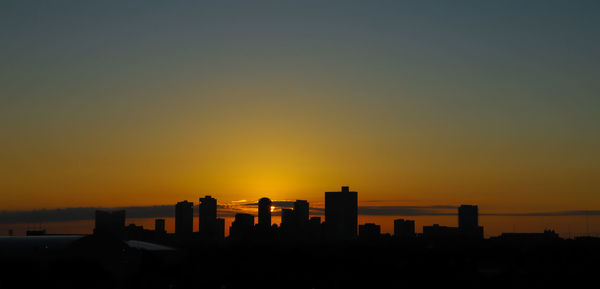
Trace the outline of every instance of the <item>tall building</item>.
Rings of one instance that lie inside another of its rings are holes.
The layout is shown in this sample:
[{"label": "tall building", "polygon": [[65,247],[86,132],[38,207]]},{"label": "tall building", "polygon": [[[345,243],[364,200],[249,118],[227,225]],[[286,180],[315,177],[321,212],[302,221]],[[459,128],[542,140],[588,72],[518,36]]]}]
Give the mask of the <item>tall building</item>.
[{"label": "tall building", "polygon": [[258,202],[258,226],[262,227],[263,228],[270,228],[271,226],[271,207],[272,203],[270,199],[266,198],[261,198]]},{"label": "tall building", "polygon": [[397,220],[394,220],[394,235],[396,238],[403,239],[407,239],[415,237],[415,224],[414,220],[395,219]]},{"label": "tall building", "polygon": [[296,200],[294,203],[294,218],[297,225],[302,226],[306,225],[308,223],[309,219],[309,203],[305,200]]},{"label": "tall building", "polygon": [[175,212],[175,233],[178,238],[183,239],[187,239],[191,238],[193,231],[193,202],[189,202],[187,200],[176,203]]},{"label": "tall building", "polygon": [[234,240],[243,240],[251,238],[253,233],[254,223],[254,216],[249,214],[243,213],[239,213],[235,215],[235,218],[230,228],[230,238]]},{"label": "tall building", "polygon": [[123,210],[116,211],[110,212],[97,210],[95,213],[95,224],[94,235],[111,236],[111,237],[122,238],[124,237],[125,225],[125,211]]},{"label": "tall building", "polygon": [[349,187],[343,186],[340,192],[325,192],[325,228],[327,238],[339,240],[345,240],[354,239],[357,235],[357,222],[358,224],[357,211],[358,206],[357,197],[357,192],[353,192],[349,190]]},{"label": "tall building", "polygon": [[203,198],[198,199],[200,202],[198,206],[199,210],[199,216],[198,231],[201,238],[207,240],[213,240],[217,239],[218,230],[217,225],[217,200],[208,195]]},{"label": "tall building", "polygon": [[461,205],[458,209],[458,219],[459,229],[464,230],[470,230],[474,229],[478,227],[478,206],[474,205]]},{"label": "tall building", "polygon": [[461,237],[475,239],[479,239],[483,238],[483,227],[479,226],[478,221],[478,206],[474,205],[461,205],[458,209],[458,227],[459,233]]}]

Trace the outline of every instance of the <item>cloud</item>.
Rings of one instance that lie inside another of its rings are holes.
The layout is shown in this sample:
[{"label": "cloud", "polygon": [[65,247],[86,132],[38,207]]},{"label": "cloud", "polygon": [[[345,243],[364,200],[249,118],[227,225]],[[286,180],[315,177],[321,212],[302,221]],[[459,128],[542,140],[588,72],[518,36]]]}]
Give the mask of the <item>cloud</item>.
[{"label": "cloud", "polygon": [[[109,208],[89,207],[33,210],[29,211],[0,211],[0,224],[31,223],[54,222],[85,220],[93,220],[95,210],[125,210],[127,218],[165,218],[174,217],[174,205],[159,205],[157,206],[138,206]],[[358,215],[377,216],[448,216],[457,214],[457,207],[448,205],[436,205],[434,206],[360,206],[358,209]],[[509,213],[487,213],[483,212],[479,215],[488,216],[515,216],[530,217],[553,216],[600,216],[600,210],[573,210],[569,211],[535,212]],[[256,207],[257,203],[248,203],[244,204],[218,204],[218,213],[220,217],[232,217],[241,212],[248,212],[248,208],[252,208]],[[274,201],[274,206],[282,208],[289,208],[293,207],[293,201]],[[310,207],[310,212],[311,216],[324,216],[324,208]],[[274,215],[280,215],[280,212],[275,212]],[[197,215],[197,210],[194,210],[194,214]]]},{"label": "cloud", "polygon": [[[281,208],[293,208],[294,204],[295,201],[272,201],[272,206],[278,207]],[[235,204],[235,206],[253,207],[257,207],[259,203],[255,202],[249,202],[251,203],[247,203]]]},{"label": "cloud", "polygon": [[569,211],[565,211],[545,212],[536,212],[514,213],[483,213],[479,215],[492,216],[529,216],[533,217],[538,216],[600,216],[600,210],[573,210]]},{"label": "cloud", "polygon": [[359,215],[380,216],[423,216],[446,215],[455,215],[458,213],[456,211],[457,207],[455,206],[437,205],[439,206],[359,206],[358,211]]},{"label": "cloud", "polygon": [[174,216],[174,206],[170,205],[163,205],[159,206],[144,206],[126,207],[108,208],[90,207],[68,208],[46,210],[46,209],[27,211],[6,211],[0,212],[0,223],[4,224],[17,223],[29,223],[52,222],[83,220],[90,220],[94,219],[96,210],[125,210],[127,218],[164,218]]}]

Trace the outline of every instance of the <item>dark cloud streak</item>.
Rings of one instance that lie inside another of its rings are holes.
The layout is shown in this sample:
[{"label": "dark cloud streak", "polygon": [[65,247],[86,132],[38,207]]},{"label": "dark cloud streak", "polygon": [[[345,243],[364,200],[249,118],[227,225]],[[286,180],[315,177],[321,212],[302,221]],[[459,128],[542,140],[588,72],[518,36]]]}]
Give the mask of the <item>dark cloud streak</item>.
[{"label": "dark cloud streak", "polygon": [[[174,205],[161,205],[159,206],[141,206],[110,208],[104,208],[90,207],[24,211],[0,211],[0,224],[57,222],[84,220],[93,220],[95,210],[126,210],[126,215],[128,219],[133,218],[167,218],[174,217]],[[359,215],[374,216],[451,216],[457,214],[457,206],[439,205],[434,206],[359,206],[358,211]],[[481,213],[482,216],[504,216],[527,217],[560,216],[600,216],[600,210],[573,210],[569,211],[539,212],[507,213]],[[236,213],[244,212],[243,208],[256,207],[255,203],[237,204],[233,205],[223,204],[218,205],[220,217],[233,217]],[[293,202],[289,201],[275,201],[274,206],[282,208],[289,208],[293,207]],[[324,216],[324,208],[320,208],[310,207],[310,213],[314,216]],[[274,215],[280,215],[280,212],[275,212]],[[197,210],[193,213],[197,215]]]}]

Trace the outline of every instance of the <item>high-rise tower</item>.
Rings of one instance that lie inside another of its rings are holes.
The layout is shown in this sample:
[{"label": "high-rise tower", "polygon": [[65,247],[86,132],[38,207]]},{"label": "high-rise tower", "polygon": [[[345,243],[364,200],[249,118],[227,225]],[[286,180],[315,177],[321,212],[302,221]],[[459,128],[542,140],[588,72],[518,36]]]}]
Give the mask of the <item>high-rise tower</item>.
[{"label": "high-rise tower", "polygon": [[325,192],[325,230],[327,238],[342,240],[354,239],[357,235],[357,222],[358,224],[357,212],[358,205],[357,198],[357,192],[350,191],[348,186],[343,186],[339,192]]},{"label": "high-rise tower", "polygon": [[272,203],[270,199],[266,198],[261,198],[258,202],[258,226],[260,226],[264,228],[270,228],[271,226],[271,207]]}]

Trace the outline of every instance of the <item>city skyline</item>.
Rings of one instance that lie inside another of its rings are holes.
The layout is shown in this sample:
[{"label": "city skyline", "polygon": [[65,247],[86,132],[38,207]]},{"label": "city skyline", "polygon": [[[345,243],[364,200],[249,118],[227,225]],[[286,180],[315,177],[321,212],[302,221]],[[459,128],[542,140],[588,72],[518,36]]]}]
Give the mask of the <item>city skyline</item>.
[{"label": "city skyline", "polygon": [[[325,203],[324,210],[316,210],[316,214],[310,214],[310,204],[305,200],[296,200],[290,208],[281,208],[281,217],[279,221],[271,219],[276,210],[275,203],[266,197],[261,197],[255,205],[257,214],[237,211],[227,233],[225,219],[218,214],[216,199],[208,195],[200,199],[196,215],[193,210],[194,204],[185,200],[175,204],[175,232],[170,234],[165,231],[164,219],[155,219],[155,229],[151,230],[135,224],[125,225],[125,209],[112,212],[95,210],[95,221],[94,236],[107,236],[121,238],[127,240],[144,240],[154,242],[176,241],[179,245],[194,242],[221,242],[225,240],[236,242],[268,242],[272,243],[293,241],[328,242],[350,241],[377,242],[390,238],[402,242],[424,241],[429,242],[479,242],[488,238],[507,241],[548,240],[566,239],[553,229],[544,228],[543,232],[503,232],[497,235],[486,236],[484,226],[479,223],[479,206],[462,204],[457,208],[458,226],[441,225],[437,223],[422,226],[422,232],[415,231],[415,220],[401,219],[393,219],[393,234],[382,232],[380,224],[371,222],[359,223],[358,218],[358,192],[350,190],[349,186],[342,186],[340,191],[328,191],[324,193]],[[46,235],[46,230],[28,230],[27,235]],[[588,238],[595,236],[588,232],[584,235],[572,236],[570,231],[567,239],[583,237]],[[198,231],[192,229],[196,219],[198,224]],[[324,220],[321,216],[324,211]]]},{"label": "city skyline", "polygon": [[[238,213],[254,215],[257,226],[261,220],[260,203],[264,201],[263,212],[269,213],[264,221],[276,225],[283,224],[286,210],[292,213],[302,211],[306,223],[309,218],[316,217],[326,220],[326,210],[323,201],[311,203],[304,200],[271,200],[265,197],[253,202],[246,200],[242,202],[223,203],[209,195],[197,198],[199,203],[185,201],[177,202],[176,208],[184,207],[173,211],[173,205],[144,207],[98,208],[78,208],[36,211],[35,213],[17,212],[0,212],[0,235],[7,235],[8,230],[19,235],[24,234],[25,224],[27,229],[44,230],[50,234],[88,234],[91,230],[93,212],[98,210],[122,212],[129,211],[127,223],[146,228],[153,228],[152,224],[160,220],[161,224],[160,230],[169,233],[177,233],[177,216],[184,214],[182,221],[188,236],[200,231],[229,236],[229,227]],[[360,205],[359,198],[355,197],[358,210],[354,209],[358,220],[355,227],[374,223],[381,227],[380,232],[390,234],[396,232],[396,220],[405,218],[413,224],[414,232],[422,233],[421,228],[437,224],[448,226],[477,228],[478,220],[477,216],[483,217],[482,225],[488,225],[487,230],[473,234],[488,237],[498,236],[503,233],[524,232],[522,233],[550,230],[556,231],[562,238],[571,238],[579,236],[600,236],[598,229],[600,225],[600,211],[575,211],[524,213],[479,212],[478,206],[452,205],[418,206],[391,206],[386,202],[384,207],[376,202],[364,202]],[[535,225],[519,222],[519,218],[543,219],[554,218],[554,222],[543,221]],[[556,222],[556,218],[562,219],[571,217],[571,220],[565,223]],[[475,213],[475,219],[463,218],[462,215],[473,215],[473,208]],[[68,223],[83,222],[77,227],[73,227]],[[349,188],[342,185],[342,193]],[[341,210],[351,212],[352,207]],[[68,229],[61,231],[61,224]],[[502,220],[503,225],[498,225],[498,220]],[[46,231],[48,224],[51,229]]]}]

